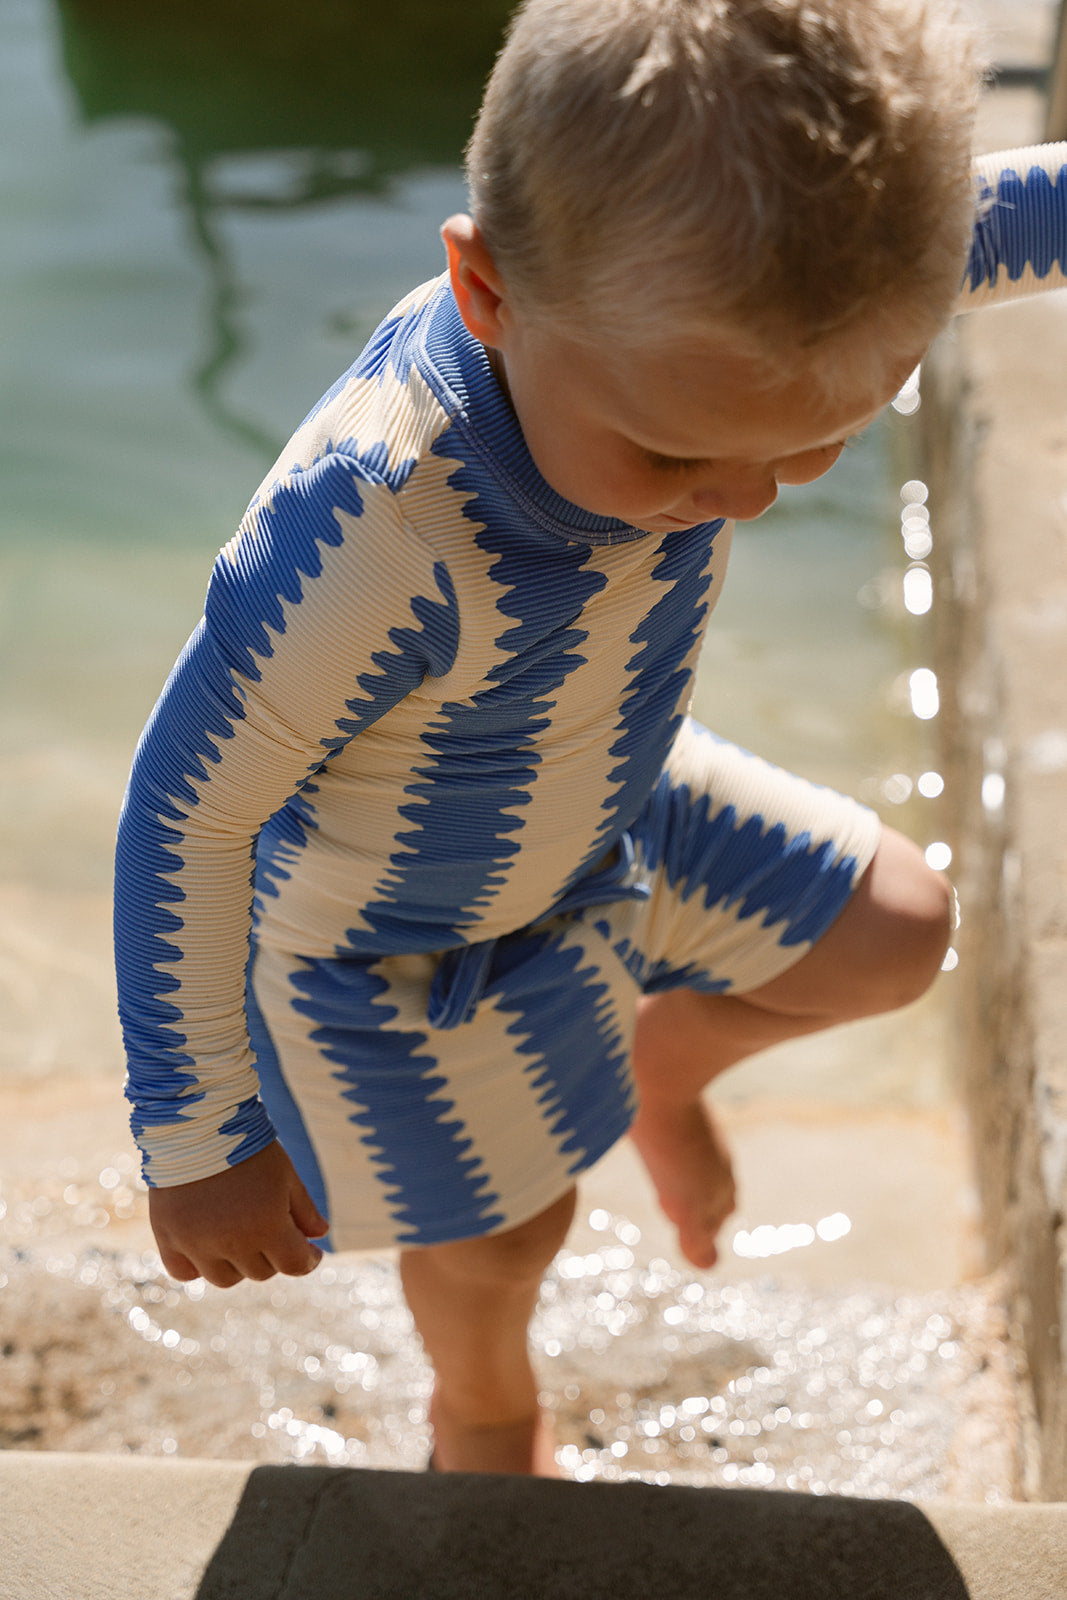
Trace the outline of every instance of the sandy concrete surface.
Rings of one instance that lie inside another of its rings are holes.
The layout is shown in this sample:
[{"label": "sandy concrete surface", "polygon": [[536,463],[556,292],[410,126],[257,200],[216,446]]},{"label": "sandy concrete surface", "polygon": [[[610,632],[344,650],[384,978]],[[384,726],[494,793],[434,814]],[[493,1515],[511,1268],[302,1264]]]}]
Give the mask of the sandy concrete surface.
[{"label": "sandy concrete surface", "polygon": [[[228,1463],[129,1464],[103,1458],[46,1456],[17,1461],[0,1456],[0,1600],[276,1600],[476,1600],[505,1595],[515,1600],[690,1600],[1059,1600],[1067,1584],[1067,1506],[989,1508],[938,1504],[923,1509],[899,1503],[738,1492],[564,1484],[532,1480],[238,1466]],[[52,1509],[43,1527],[35,1514],[43,1503]]]}]

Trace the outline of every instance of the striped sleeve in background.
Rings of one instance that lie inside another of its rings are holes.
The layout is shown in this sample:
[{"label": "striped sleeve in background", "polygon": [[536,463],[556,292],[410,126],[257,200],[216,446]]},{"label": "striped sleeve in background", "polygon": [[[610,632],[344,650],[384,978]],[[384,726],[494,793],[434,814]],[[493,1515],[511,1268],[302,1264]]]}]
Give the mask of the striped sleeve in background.
[{"label": "striped sleeve in background", "polygon": [[974,166],[979,209],[970,256],[956,312],[965,312],[1067,286],[1067,143],[1052,143],[991,153],[978,158]]}]

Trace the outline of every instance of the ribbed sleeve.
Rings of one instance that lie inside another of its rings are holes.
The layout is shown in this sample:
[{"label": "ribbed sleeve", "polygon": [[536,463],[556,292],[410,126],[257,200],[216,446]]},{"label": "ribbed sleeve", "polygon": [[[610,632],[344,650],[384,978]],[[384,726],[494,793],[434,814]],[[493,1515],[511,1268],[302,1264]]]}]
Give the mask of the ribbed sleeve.
[{"label": "ribbed sleeve", "polygon": [[354,460],[334,453],[285,481],[253,511],[215,565],[202,622],[175,667],[138,747],[120,822],[116,878],[116,942],[121,1014],[128,1057],[134,1131],[145,1151],[147,1180],[160,1186],[200,1178],[255,1153],[274,1136],[259,1101],[244,1012],[255,843],[264,824],[285,804],[315,791],[315,775],[347,742],[404,698],[428,674],[447,670],[454,655],[459,626],[447,571],[404,525],[390,492]]},{"label": "ribbed sleeve", "polygon": [[965,312],[1067,286],[1067,143],[1055,143],[1002,151],[982,156],[974,164],[978,210],[970,255],[956,311]]}]

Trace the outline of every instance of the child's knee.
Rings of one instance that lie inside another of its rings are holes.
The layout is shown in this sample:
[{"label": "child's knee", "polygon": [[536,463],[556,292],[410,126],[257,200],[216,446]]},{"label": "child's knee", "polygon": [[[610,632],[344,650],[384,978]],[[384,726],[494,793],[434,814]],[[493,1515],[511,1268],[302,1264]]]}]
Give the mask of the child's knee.
[{"label": "child's knee", "polygon": [[495,1284],[505,1289],[511,1286],[518,1287],[539,1279],[563,1244],[574,1214],[576,1191],[573,1189],[536,1216],[506,1231],[441,1247],[442,1253],[449,1253],[449,1264],[457,1277],[481,1284]]},{"label": "child's knee", "polygon": [[941,969],[951,935],[954,913],[954,899],[951,888],[942,875],[926,868],[927,881],[922,885],[907,926],[907,939],[903,943],[898,980],[901,986],[901,997],[897,1003],[904,1004],[919,998],[930,986]]},{"label": "child's knee", "polygon": [[919,998],[929,987],[941,967],[952,930],[955,902],[951,887],[943,875],[929,867],[920,848],[894,830],[886,829],[863,888],[862,904],[868,925],[859,950],[868,952],[868,981],[881,990],[882,1009],[893,1009]]}]

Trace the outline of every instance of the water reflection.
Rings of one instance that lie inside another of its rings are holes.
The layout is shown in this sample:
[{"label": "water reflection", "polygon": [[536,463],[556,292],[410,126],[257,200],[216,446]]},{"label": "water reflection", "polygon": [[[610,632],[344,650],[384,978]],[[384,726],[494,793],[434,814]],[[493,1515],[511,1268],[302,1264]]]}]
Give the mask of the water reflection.
[{"label": "water reflection", "polygon": [[931,720],[938,715],[940,708],[939,688],[936,674],[931,668],[917,668],[909,674],[909,686],[913,713],[919,720]]},{"label": "water reflection", "polygon": [[933,586],[931,570],[924,564],[916,563],[906,569],[903,580],[904,600],[905,608],[913,615],[924,615],[930,611],[933,603]]},{"label": "water reflection", "polygon": [[906,554],[913,560],[923,560],[932,553],[933,541],[930,531],[928,514],[926,517],[911,516],[902,518],[902,530]]},{"label": "water reflection", "polygon": [[[321,0],[299,8],[283,0],[184,0],[180,7],[144,6],[140,0],[57,0],[64,62],[85,118],[149,116],[173,128],[185,158],[200,166],[224,152],[299,149],[367,152],[367,166],[337,178],[344,192],[383,184],[389,176],[427,163],[458,158],[512,0],[392,0],[386,8],[356,0]],[[315,198],[316,181],[310,173],[305,198]]]},{"label": "water reflection", "polygon": [[[640,1231],[626,1216],[593,1214],[601,1242],[592,1253],[562,1252],[545,1283],[532,1334],[544,1403],[557,1414],[562,1468],[573,1478],[784,1488],[848,1494],[1010,1499],[1017,1489],[1018,1427],[1011,1354],[996,1284],[969,1285],[938,1293],[896,1296],[870,1289],[829,1294],[763,1280],[734,1283],[699,1276],[640,1253]],[[32,1204],[17,1206],[0,1227],[0,1300],[4,1305],[6,1393],[0,1445],[418,1469],[427,1458],[430,1379],[392,1261],[378,1257],[327,1262],[307,1280],[243,1284],[236,1292],[170,1282],[154,1253],[42,1237]],[[113,1209],[125,1175],[105,1171],[107,1183],[87,1182],[103,1210]],[[848,1218],[823,1218],[823,1233],[839,1235]]]},{"label": "water reflection", "polygon": [[981,789],[981,799],[984,810],[995,813],[1003,809],[1006,793],[1006,782],[1003,774],[996,772],[987,772],[983,777]]},{"label": "water reflection", "polygon": [[822,1218],[813,1226],[809,1224],[760,1225],[751,1231],[738,1230],[731,1242],[731,1248],[736,1255],[749,1259],[763,1259],[784,1254],[813,1245],[817,1238],[828,1243],[836,1242],[847,1236],[852,1227],[851,1219],[844,1213],[838,1212]]},{"label": "water reflection", "polygon": [[918,366],[906,381],[892,403],[893,409],[902,415],[909,416],[918,411],[921,405],[921,391],[920,386],[921,370]]},{"label": "water reflection", "polygon": [[227,213],[284,211],[386,192],[395,177],[420,168],[458,163],[511,0],[395,0],[386,8],[338,0],[322,0],[298,11],[286,0],[187,0],[179,7],[146,7],[131,0],[57,0],[63,61],[85,122],[146,116],[168,128],[178,189],[193,245],[207,276],[209,345],[192,372],[193,387],[209,416],[222,430],[272,457],[282,441],[233,407],[223,393],[224,380],[247,349],[240,314],[248,293],[234,266],[223,225]]}]

